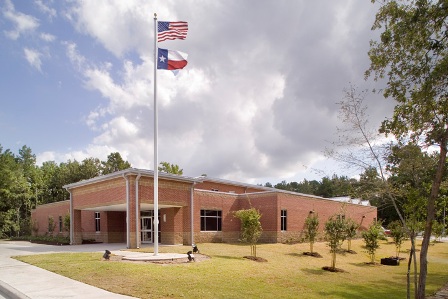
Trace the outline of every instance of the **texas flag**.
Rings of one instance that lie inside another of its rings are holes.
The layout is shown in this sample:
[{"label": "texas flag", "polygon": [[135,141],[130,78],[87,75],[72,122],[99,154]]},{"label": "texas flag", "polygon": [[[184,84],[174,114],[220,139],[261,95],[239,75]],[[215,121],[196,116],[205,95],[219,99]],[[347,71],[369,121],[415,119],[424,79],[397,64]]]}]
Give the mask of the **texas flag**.
[{"label": "texas flag", "polygon": [[175,51],[171,50],[158,48],[157,65],[157,69],[174,70],[179,69],[183,69],[187,64],[187,54],[179,51]]}]

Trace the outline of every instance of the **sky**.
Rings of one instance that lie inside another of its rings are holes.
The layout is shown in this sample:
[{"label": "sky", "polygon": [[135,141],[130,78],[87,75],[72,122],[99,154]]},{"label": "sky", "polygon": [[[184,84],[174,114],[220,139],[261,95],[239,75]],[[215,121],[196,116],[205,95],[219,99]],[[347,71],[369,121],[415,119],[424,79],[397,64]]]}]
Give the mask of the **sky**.
[{"label": "sky", "polygon": [[[166,70],[157,71],[158,141],[158,160],[180,165],[185,175],[194,177],[201,175],[257,184],[312,180],[335,174],[353,176],[360,173],[346,173],[333,161],[325,158],[324,151],[337,136],[336,128],[341,126],[338,103],[342,98],[344,89],[353,85],[361,90],[379,88],[379,83],[363,79],[370,62],[367,54],[370,40],[378,38],[378,32],[370,31],[378,7],[369,0],[310,1],[306,0],[232,0],[220,1],[198,0],[172,1],[116,0],[40,0],[26,1],[0,0],[0,133],[0,146],[15,153],[24,145],[31,148],[39,164],[45,161],[65,162],[93,157],[105,160],[110,153],[117,152],[135,168],[154,169],[154,12],[159,21],[187,21],[189,27],[187,39],[161,42],[158,47],[188,53],[188,65],[177,74]],[[376,127],[392,113],[394,103],[373,92],[366,98],[370,125]]]}]

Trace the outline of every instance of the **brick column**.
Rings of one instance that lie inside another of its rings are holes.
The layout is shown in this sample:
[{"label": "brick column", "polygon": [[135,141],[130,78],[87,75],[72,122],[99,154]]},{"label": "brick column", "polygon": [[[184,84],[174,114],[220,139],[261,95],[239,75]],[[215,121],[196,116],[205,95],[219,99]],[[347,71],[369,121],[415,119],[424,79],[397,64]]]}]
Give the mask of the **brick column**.
[{"label": "brick column", "polygon": [[129,238],[130,242],[129,246],[132,250],[138,247],[138,241],[136,237],[136,233],[138,228],[138,221],[136,224],[136,189],[135,185],[136,181],[136,176],[130,176],[128,177],[129,181],[129,204],[128,208],[129,208],[128,212],[129,218]]},{"label": "brick column", "polygon": [[71,245],[78,245],[82,244],[82,221],[81,210],[73,210],[73,244]]}]

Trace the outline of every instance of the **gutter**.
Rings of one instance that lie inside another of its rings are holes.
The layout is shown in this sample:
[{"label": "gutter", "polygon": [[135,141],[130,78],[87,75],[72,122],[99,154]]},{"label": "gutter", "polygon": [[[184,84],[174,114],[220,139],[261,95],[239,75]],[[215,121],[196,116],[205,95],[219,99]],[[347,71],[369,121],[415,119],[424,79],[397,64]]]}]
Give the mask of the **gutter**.
[{"label": "gutter", "polygon": [[130,248],[130,222],[129,203],[129,180],[125,173],[123,173],[122,176],[125,179],[126,183],[126,238],[127,248]]},{"label": "gutter", "polygon": [[135,218],[136,232],[135,230],[136,243],[136,247],[139,248],[140,246],[139,227],[140,214],[139,211],[139,185],[138,185],[140,177],[141,177],[141,173],[138,173],[138,174],[136,178],[135,187],[136,200],[135,198],[136,203]]},{"label": "gutter", "polygon": [[70,241],[70,245],[73,245],[74,243],[74,218],[73,203],[72,192],[67,188],[65,188],[68,193],[69,191],[70,199],[70,206],[69,210],[70,218],[70,229],[69,233]]}]

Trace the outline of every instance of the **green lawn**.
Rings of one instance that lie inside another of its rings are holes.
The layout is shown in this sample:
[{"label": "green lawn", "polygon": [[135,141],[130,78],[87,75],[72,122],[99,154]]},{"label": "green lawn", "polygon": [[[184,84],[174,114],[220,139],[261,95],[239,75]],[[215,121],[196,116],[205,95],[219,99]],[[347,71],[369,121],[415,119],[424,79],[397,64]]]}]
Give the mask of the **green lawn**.
[{"label": "green lawn", "polygon": [[[256,262],[242,257],[250,254],[250,249],[247,245],[210,243],[198,245],[202,253],[208,255],[210,259],[200,262],[168,265],[112,261],[102,261],[102,253],[73,253],[49,254],[15,257],[20,260],[80,281],[114,292],[142,298],[330,298],[406,298],[406,276],[407,260],[402,262],[400,266],[368,265],[369,259],[361,240],[352,241],[352,249],[358,254],[338,254],[336,267],[347,271],[343,273],[334,273],[322,270],[322,267],[330,265],[329,249],[325,243],[316,243],[314,249],[324,257],[318,258],[301,255],[310,248],[308,244],[263,244],[257,246],[257,254],[268,262]],[[439,243],[431,246],[429,252],[429,272],[427,282],[427,295],[432,294],[448,281],[448,243]],[[393,244],[382,241],[381,246],[377,253],[377,262],[382,257],[394,255],[395,249]],[[190,249],[189,245],[176,247],[159,247],[159,252],[172,252],[185,253]],[[400,256],[408,258],[406,252],[410,245],[406,242]]]}]

